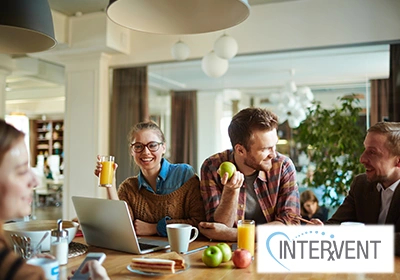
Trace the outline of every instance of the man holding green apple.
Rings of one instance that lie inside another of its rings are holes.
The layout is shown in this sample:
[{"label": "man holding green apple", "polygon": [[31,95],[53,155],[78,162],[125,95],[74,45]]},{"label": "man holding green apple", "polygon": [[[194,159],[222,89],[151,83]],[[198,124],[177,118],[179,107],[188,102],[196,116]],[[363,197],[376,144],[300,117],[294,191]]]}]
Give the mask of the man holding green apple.
[{"label": "man holding green apple", "polygon": [[[202,234],[209,238],[217,240],[236,241],[237,237],[236,225],[238,220],[255,220],[256,224],[300,224],[295,217],[300,215],[299,193],[296,178],[296,170],[291,159],[277,152],[276,147],[278,140],[277,130],[278,126],[278,117],[273,113],[263,108],[246,108],[237,113],[232,119],[228,131],[233,149],[228,150],[215,154],[204,161],[201,168],[201,177],[200,188],[205,209],[207,222],[201,222],[198,227]],[[231,162],[236,168],[235,172],[231,166],[219,166],[225,162]]]}]

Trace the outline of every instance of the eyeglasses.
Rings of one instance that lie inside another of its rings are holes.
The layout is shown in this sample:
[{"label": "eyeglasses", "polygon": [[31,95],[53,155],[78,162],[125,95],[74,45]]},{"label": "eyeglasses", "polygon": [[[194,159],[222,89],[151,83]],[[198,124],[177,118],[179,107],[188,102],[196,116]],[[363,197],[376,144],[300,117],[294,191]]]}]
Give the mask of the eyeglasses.
[{"label": "eyeglasses", "polygon": [[160,142],[152,141],[146,144],[140,143],[141,142],[132,143],[131,146],[132,147],[134,152],[137,153],[139,153],[143,151],[146,146],[149,150],[149,151],[154,152],[158,151],[161,144],[162,146],[163,142]]}]

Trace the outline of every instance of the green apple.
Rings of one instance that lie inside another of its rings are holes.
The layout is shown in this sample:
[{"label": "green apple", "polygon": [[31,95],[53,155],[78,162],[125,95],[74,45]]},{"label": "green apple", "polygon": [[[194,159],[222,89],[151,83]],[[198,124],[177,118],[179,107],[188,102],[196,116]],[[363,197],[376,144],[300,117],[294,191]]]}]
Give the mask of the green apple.
[{"label": "green apple", "polygon": [[226,161],[222,163],[221,164],[219,168],[219,173],[222,178],[226,172],[227,173],[229,174],[228,179],[230,179],[236,171],[236,167],[235,166],[232,162]]},{"label": "green apple", "polygon": [[223,255],[222,263],[223,262],[227,262],[231,260],[232,255],[232,251],[230,247],[227,243],[225,243],[221,242],[223,243],[218,243],[216,246],[220,249]]},{"label": "green apple", "polygon": [[209,267],[216,267],[220,265],[222,261],[223,257],[223,254],[219,247],[215,246],[211,246],[209,247],[203,251],[202,260],[205,265]]}]

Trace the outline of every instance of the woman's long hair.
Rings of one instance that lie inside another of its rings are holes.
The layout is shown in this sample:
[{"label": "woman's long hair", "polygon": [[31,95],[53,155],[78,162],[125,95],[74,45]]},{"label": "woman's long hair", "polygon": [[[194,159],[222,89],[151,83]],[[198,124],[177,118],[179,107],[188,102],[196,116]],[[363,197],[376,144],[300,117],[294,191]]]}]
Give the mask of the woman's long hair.
[{"label": "woman's long hair", "polygon": [[5,122],[4,120],[0,119],[0,165],[5,155],[12,147],[15,142],[19,139],[24,137],[25,135],[22,131],[18,130],[13,126]]},{"label": "woman's long hair", "polygon": [[303,191],[300,196],[301,214],[302,216],[307,218],[309,214],[304,207],[304,204],[308,201],[316,202],[317,204],[316,212],[318,211],[319,207],[319,203],[318,199],[313,192],[314,191],[308,190]]}]

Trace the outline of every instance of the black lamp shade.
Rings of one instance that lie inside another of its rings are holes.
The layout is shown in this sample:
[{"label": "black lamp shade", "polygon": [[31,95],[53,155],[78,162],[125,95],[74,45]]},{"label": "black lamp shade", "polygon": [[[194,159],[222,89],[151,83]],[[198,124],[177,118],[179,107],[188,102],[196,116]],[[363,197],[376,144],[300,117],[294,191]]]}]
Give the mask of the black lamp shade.
[{"label": "black lamp shade", "polygon": [[0,53],[7,54],[18,54],[38,52],[50,49],[56,45],[53,23],[50,7],[47,0],[2,0],[0,10]]}]

